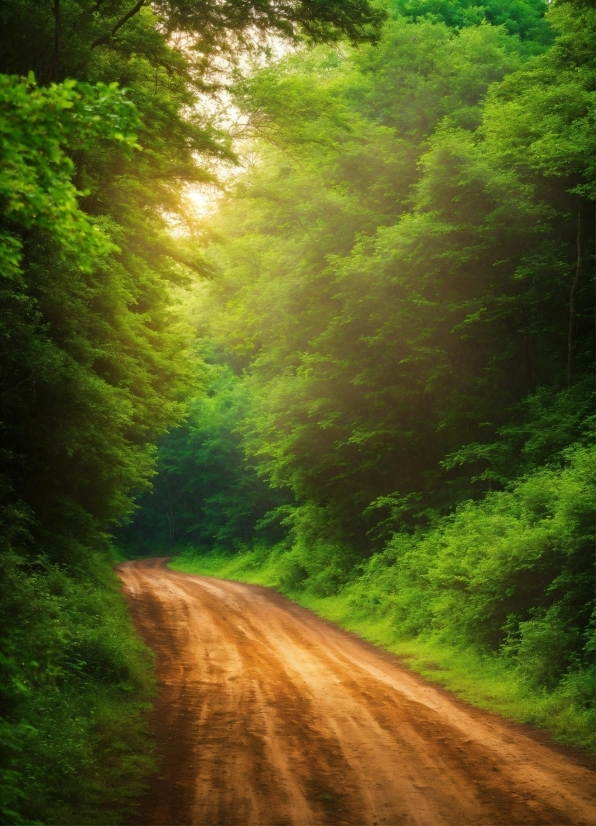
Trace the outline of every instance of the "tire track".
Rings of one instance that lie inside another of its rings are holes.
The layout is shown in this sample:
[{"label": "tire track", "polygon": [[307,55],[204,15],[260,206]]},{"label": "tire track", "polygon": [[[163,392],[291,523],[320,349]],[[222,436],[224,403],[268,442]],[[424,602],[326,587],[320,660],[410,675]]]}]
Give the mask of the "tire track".
[{"label": "tire track", "polygon": [[593,826],[596,822],[595,776],[586,760],[541,742],[515,725],[467,706],[402,668],[396,659],[316,617],[268,588],[171,572],[163,559],[126,562],[117,568],[139,632],[157,655],[157,674],[162,689],[150,723],[159,747],[160,770],[130,823],[208,826],[270,826],[319,824],[452,826],[565,826]]}]

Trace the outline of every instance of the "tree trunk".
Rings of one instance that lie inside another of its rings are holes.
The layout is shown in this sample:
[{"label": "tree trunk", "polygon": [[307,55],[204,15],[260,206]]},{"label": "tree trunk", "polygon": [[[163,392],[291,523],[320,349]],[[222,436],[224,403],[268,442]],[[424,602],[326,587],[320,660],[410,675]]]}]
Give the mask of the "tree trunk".
[{"label": "tree trunk", "polygon": [[60,0],[54,0],[53,5],[53,10],[55,22],[54,37],[54,55],[52,71],[52,79],[56,81],[59,79],[61,48],[61,23]]},{"label": "tree trunk", "polygon": [[575,303],[575,295],[579,279],[582,262],[581,241],[581,201],[579,201],[577,211],[577,232],[576,237],[577,257],[575,274],[570,293],[569,310],[568,344],[567,353],[567,386],[570,387],[573,379],[573,359],[574,337]]}]

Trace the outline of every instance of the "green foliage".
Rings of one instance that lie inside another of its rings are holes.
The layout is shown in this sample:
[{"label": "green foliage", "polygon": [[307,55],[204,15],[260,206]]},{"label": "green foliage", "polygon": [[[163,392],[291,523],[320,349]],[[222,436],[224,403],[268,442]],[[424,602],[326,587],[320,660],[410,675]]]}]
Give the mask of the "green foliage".
[{"label": "green foliage", "polygon": [[[313,593],[324,596],[335,593],[349,580],[352,569],[358,562],[358,555],[345,544],[342,530],[328,510],[311,502],[288,510],[288,514],[282,523],[289,530],[286,542],[277,550],[282,551],[276,565],[281,586],[287,590],[306,589]],[[285,546],[289,546],[290,550],[285,552]]]},{"label": "green foliage", "polygon": [[594,715],[594,531],[593,516],[596,503],[595,448],[577,447],[568,451],[564,467],[539,470],[511,485],[509,490],[488,494],[482,502],[462,504],[455,513],[425,535],[415,536],[396,535],[384,552],[371,558],[360,578],[344,592],[344,597],[356,611],[389,618],[398,638],[417,636],[431,640],[433,646],[472,651],[501,661],[528,691],[552,697],[549,705],[561,712],[566,702],[585,717],[582,739],[586,741]]},{"label": "green foliage", "polygon": [[421,627],[447,629],[446,633],[495,650],[502,642],[505,625],[509,634],[541,612],[558,607],[551,617],[557,626],[556,613],[568,629],[567,655],[582,651],[585,640],[573,638],[579,629],[587,629],[591,611],[591,548],[593,543],[591,515],[594,507],[593,449],[579,448],[570,454],[571,464],[562,470],[541,470],[516,483],[511,490],[488,494],[482,502],[462,505],[441,529],[438,542],[433,531],[428,540],[401,556],[398,539],[396,545],[389,544],[399,559],[397,576],[405,579],[395,583],[395,590],[407,600],[402,583],[418,576],[420,556],[424,557],[428,568],[424,576],[426,587],[419,581],[415,589],[426,592]]},{"label": "green foliage", "polygon": [[[592,398],[584,377],[591,371],[593,297],[588,262],[593,254],[592,207],[582,187],[592,174],[592,157],[587,134],[590,64],[578,22],[563,4],[548,15],[560,33],[549,51],[529,60],[518,39],[486,23],[455,31],[441,22],[391,20],[378,47],[346,55],[319,49],[308,58],[292,55],[274,70],[266,69],[237,85],[237,98],[260,156],[223,206],[214,226],[223,238],[210,252],[214,268],[219,268],[202,326],[246,372],[243,379],[252,400],[239,426],[247,452],[275,488],[290,488],[299,503],[323,509],[344,545],[364,556],[370,553],[370,540],[388,530],[422,521],[529,469],[514,454],[530,455],[536,429],[542,433],[541,462],[577,439],[585,425],[578,419],[566,435],[561,413],[568,397],[585,418]],[[569,133],[574,149],[563,167],[553,154],[554,137]],[[387,508],[370,506],[392,500],[418,503],[387,524]],[[574,105],[552,109],[557,94]],[[536,421],[533,400],[542,399],[543,412]],[[572,287],[574,308],[571,322],[569,304]]]},{"label": "green foliage", "polygon": [[468,464],[478,470],[479,478],[501,486],[517,476],[534,471],[544,465],[560,461],[569,445],[580,442],[589,445],[593,442],[594,420],[594,391],[590,377],[586,376],[582,381],[562,390],[544,387],[525,397],[516,408],[512,409],[510,421],[498,431],[499,439],[493,443],[471,443],[447,457],[442,463],[445,468],[451,469]]},{"label": "green foliage", "polygon": [[[120,249],[111,241],[108,222],[90,218],[79,208],[72,153],[112,145],[134,150],[138,114],[115,85],[69,82],[40,89],[33,81],[2,76],[0,105],[2,232],[2,363],[2,559],[3,581],[0,605],[2,616],[2,822],[96,822],[98,808],[138,792],[140,778],[152,767],[143,718],[152,685],[145,648],[135,640],[110,568],[111,559],[103,532],[109,521],[128,508],[127,485],[145,480],[150,469],[150,446],[138,436],[152,396],[125,389],[124,377],[143,376],[150,381],[144,325],[135,321],[121,275],[113,265]],[[171,420],[175,407],[170,401],[154,424]],[[106,368],[111,360],[120,364],[120,379]],[[172,371],[162,387],[172,384]],[[116,807],[107,819],[118,818]]]},{"label": "green foliage", "polygon": [[495,26],[502,26],[512,35],[518,35],[521,39],[540,44],[549,44],[551,40],[549,29],[544,17],[547,6],[542,0],[489,0],[481,5],[477,5],[471,0],[457,0],[453,3],[446,0],[392,0],[392,6],[400,13],[415,20],[427,19],[446,22],[449,26],[460,28],[478,25],[485,21]]},{"label": "green foliage", "polygon": [[86,148],[99,139],[106,139],[132,148],[136,146],[133,132],[139,125],[134,107],[117,88],[117,84],[91,86],[70,81],[44,89],[37,87],[32,74],[27,81],[14,77],[0,76],[0,125],[2,168],[0,179],[0,198],[2,203],[3,227],[0,250],[0,264],[4,277],[15,277],[19,270],[21,244],[19,236],[9,231],[13,225],[28,230],[35,227],[49,234],[64,251],[72,255],[80,268],[89,271],[95,259],[115,249],[100,229],[94,226],[78,207],[77,198],[78,193],[72,182],[74,164],[66,153],[67,147]]},{"label": "green foliage", "polygon": [[188,418],[182,427],[172,430],[160,443],[157,465],[157,474],[152,490],[139,498],[137,511],[130,523],[117,533],[118,546],[130,555],[163,552],[164,547],[183,547],[190,542],[207,553],[215,548],[230,550],[240,548],[256,536],[273,541],[280,536],[280,511],[288,497],[273,490],[257,474],[254,463],[247,460],[237,426],[245,415],[249,402],[246,389],[227,365],[217,363],[216,354],[206,352],[201,376],[205,392],[188,403]]},{"label": "green foliage", "polygon": [[117,581],[101,557],[88,560],[88,571],[68,572],[40,557],[32,563],[7,548],[2,551],[1,621],[3,630],[2,681],[2,779],[1,813],[2,823],[96,823],[98,808],[104,808],[101,822],[118,822],[128,798],[142,791],[141,778],[154,768],[151,743],[145,729],[145,718],[153,692],[151,661],[145,648],[135,636],[120,595]]},{"label": "green foliage", "polygon": [[596,94],[594,87],[596,67],[593,49],[593,12],[585,9],[580,12],[568,2],[553,8],[548,17],[559,32],[553,48],[532,62],[529,67],[511,75],[498,87],[492,89],[487,102],[484,130],[490,145],[494,146],[501,160],[511,167],[523,169],[522,175],[537,171],[546,177],[563,178],[569,189],[594,201],[594,179],[596,171],[593,149],[593,136],[596,114]]},{"label": "green foliage", "polygon": [[78,207],[73,179],[74,166],[64,149],[106,141],[134,144],[134,136],[123,137],[123,131],[136,123],[136,114],[115,86],[78,90],[74,82],[52,87],[48,91],[14,80],[5,86],[7,111],[4,167],[4,250],[13,256],[13,272],[7,271],[0,295],[3,341],[11,343],[2,360],[3,400],[2,418],[6,447],[1,460],[14,496],[29,505],[45,531],[44,550],[56,559],[78,561],[96,532],[130,508],[128,489],[144,484],[152,464],[150,438],[176,419],[178,405],[171,397],[183,369],[174,356],[182,341],[176,330],[165,334],[169,322],[168,297],[157,272],[144,271],[145,278],[135,283],[122,264],[122,253],[109,237],[119,234],[113,223],[100,216],[93,221]]}]

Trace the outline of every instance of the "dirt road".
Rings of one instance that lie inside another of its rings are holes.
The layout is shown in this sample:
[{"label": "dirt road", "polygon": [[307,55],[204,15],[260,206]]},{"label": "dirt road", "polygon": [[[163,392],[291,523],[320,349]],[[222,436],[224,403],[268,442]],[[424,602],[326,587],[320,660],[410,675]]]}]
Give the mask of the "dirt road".
[{"label": "dirt road", "polygon": [[397,660],[323,621],[270,590],[261,587],[176,573],[165,568],[163,559],[125,562],[118,570],[139,631],[157,655],[157,670],[162,690],[151,722],[160,752],[161,767],[133,822],[143,824],[248,825],[269,826],[319,824],[402,824],[491,826],[495,824],[596,824],[594,776],[583,760],[550,747],[519,728],[463,704],[402,668]]}]

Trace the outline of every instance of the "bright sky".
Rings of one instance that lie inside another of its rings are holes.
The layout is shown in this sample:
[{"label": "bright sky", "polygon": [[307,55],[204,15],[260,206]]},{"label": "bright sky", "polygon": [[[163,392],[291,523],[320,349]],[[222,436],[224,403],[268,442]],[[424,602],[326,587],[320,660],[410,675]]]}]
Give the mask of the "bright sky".
[{"label": "bright sky", "polygon": [[[237,143],[248,120],[232,102],[230,94],[224,89],[215,97],[205,95],[198,103],[200,109],[214,119],[217,126],[230,134],[233,143]],[[244,73],[249,74],[259,67],[279,61],[294,48],[291,44],[279,37],[267,37],[268,58],[264,54],[250,56],[240,60],[238,65]],[[205,216],[214,211],[223,193],[218,187],[204,185],[191,185],[186,188],[186,195],[199,217]],[[242,173],[242,167],[229,164],[230,163],[211,163],[218,178],[225,184]],[[230,78],[229,66],[223,63],[221,67],[221,76],[224,83]]]}]

